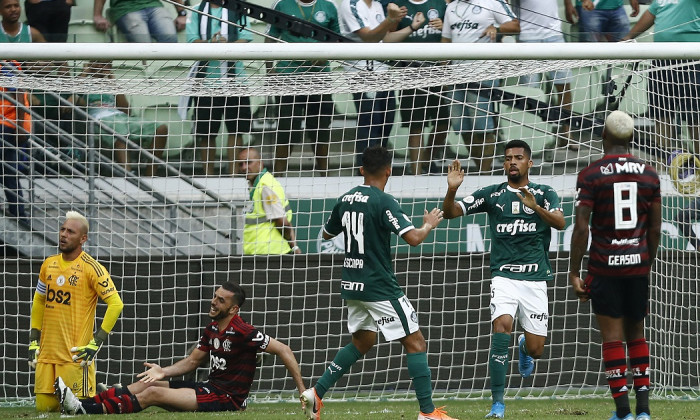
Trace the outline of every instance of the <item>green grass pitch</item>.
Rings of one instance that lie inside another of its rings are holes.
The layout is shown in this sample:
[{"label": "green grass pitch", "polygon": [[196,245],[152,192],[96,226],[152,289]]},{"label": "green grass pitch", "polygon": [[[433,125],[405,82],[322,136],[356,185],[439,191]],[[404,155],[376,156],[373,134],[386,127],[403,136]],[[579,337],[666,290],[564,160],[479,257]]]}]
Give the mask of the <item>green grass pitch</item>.
[{"label": "green grass pitch", "polygon": [[[579,398],[523,400],[506,400],[506,419],[565,420],[606,420],[610,418],[614,406],[611,398]],[[412,420],[417,417],[418,407],[416,401],[361,401],[343,402],[327,401],[322,414],[324,420],[361,420],[378,418],[384,420]],[[265,420],[277,420],[304,419],[299,405],[288,403],[251,403],[245,412],[229,413],[196,413],[196,420],[246,419]],[[652,399],[651,404],[652,416],[653,420],[700,420],[700,400],[666,400]],[[463,420],[482,419],[490,407],[490,400],[437,400],[437,406],[445,405],[450,415]],[[57,413],[40,414],[30,407],[20,408],[0,408],[0,419],[53,419],[70,418]],[[193,418],[193,413],[169,413],[152,407],[140,413],[115,417],[115,419],[172,420],[189,420]],[[634,409],[634,398],[631,402]]]}]

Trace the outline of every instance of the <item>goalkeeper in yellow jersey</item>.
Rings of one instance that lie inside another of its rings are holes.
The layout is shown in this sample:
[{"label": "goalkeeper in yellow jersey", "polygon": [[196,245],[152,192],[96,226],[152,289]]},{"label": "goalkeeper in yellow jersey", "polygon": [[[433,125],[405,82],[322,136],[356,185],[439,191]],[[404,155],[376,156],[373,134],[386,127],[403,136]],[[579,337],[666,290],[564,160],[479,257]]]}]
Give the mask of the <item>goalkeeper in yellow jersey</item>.
[{"label": "goalkeeper in yellow jersey", "polygon": [[[35,383],[36,405],[37,411],[58,411],[60,407],[54,392],[54,382],[60,375],[76,395],[83,399],[95,395],[96,375],[95,356],[114,326],[123,308],[123,303],[109,274],[105,268],[82,249],[83,245],[87,240],[89,225],[87,219],[78,212],[68,211],[60,229],[59,238],[59,254],[48,257],[42,264],[32,306],[29,354],[29,366],[37,371]],[[98,297],[108,305],[102,323],[93,336]]]}]

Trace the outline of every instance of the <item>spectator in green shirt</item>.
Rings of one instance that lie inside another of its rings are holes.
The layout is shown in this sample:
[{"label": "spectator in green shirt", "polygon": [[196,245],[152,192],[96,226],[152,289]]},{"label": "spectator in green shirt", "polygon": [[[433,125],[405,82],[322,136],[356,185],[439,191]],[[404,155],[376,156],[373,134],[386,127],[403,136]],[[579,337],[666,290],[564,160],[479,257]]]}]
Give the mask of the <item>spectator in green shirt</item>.
[{"label": "spectator in green shirt", "polygon": [[[686,121],[693,145],[694,155],[700,155],[700,93],[697,88],[700,83],[700,65],[690,63],[694,60],[653,60],[652,67],[659,69],[649,74],[648,93],[648,101],[650,114],[655,122],[657,146],[676,149],[684,148],[679,144],[671,144],[669,139],[677,139],[677,124]],[[655,0],[624,39],[635,39],[654,25],[654,42],[700,42],[700,22],[697,17],[700,16],[700,2],[696,0]]]},{"label": "spectator in green shirt", "polygon": [[[225,160],[228,166],[228,173],[233,173],[235,158],[237,154],[237,148],[241,147],[244,133],[250,132],[251,124],[250,98],[242,96],[217,96],[213,97],[192,97],[190,104],[194,110],[195,134],[205,168],[205,175],[214,175],[217,150],[216,139],[223,121],[228,133]],[[239,24],[222,24],[222,21],[243,23],[242,17],[221,6],[219,1],[205,1],[193,7],[200,13],[192,13],[187,20],[187,43],[214,43],[247,42],[253,40],[250,32],[242,29]],[[239,78],[243,72],[242,62],[232,61],[210,60],[197,62],[194,76],[214,83],[230,78]]]},{"label": "spectator in green shirt", "polygon": [[[316,169],[321,176],[326,176],[328,168],[328,150],[330,139],[330,127],[334,112],[334,104],[331,94],[313,94],[309,95],[285,95],[277,98],[279,105],[279,116],[275,151],[274,172],[281,175],[287,171],[287,161],[293,141],[303,142],[305,132],[301,128],[302,121],[309,136],[312,141],[316,159]],[[340,33],[337,8],[333,2],[328,0],[279,0],[274,4],[273,9],[334,31]],[[285,74],[311,72],[330,72],[328,60],[314,62],[281,60],[275,63],[267,62],[269,72]],[[267,35],[285,42],[316,42],[315,40],[297,35],[273,25],[268,25]],[[266,38],[266,42],[274,42],[272,38]]]}]

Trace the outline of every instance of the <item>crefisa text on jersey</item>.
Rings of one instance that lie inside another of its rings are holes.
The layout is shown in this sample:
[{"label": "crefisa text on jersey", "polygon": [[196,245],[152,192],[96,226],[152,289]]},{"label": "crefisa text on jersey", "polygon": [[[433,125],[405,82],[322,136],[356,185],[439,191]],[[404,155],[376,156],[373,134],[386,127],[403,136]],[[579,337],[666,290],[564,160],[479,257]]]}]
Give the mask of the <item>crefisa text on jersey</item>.
[{"label": "crefisa text on jersey", "polygon": [[365,203],[369,200],[369,195],[363,195],[361,192],[357,191],[352,194],[345,195],[343,196],[341,201],[344,202],[349,202],[347,203],[352,204],[355,202],[360,202]]}]

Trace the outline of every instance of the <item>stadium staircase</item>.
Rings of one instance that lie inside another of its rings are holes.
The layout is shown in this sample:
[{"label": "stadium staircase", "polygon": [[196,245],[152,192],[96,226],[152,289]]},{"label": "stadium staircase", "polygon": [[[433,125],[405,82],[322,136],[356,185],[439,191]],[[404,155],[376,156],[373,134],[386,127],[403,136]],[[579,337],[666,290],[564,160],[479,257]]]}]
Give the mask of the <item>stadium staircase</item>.
[{"label": "stadium staircase", "polygon": [[[236,252],[237,221],[241,216],[241,208],[234,196],[225,198],[197,180],[182,173],[174,165],[159,161],[169,177],[146,178],[125,171],[123,167],[89,145],[96,144],[94,136],[88,134],[83,138],[68,131],[30,110],[35,130],[46,134],[42,135],[32,134],[29,138],[29,145],[21,158],[27,171],[20,181],[24,191],[31,227],[5,215],[0,216],[0,241],[23,256],[39,258],[57,253],[59,221],[66,211],[75,210],[85,213],[91,223],[91,234],[86,247],[93,255],[127,257],[141,255],[229,255]],[[83,110],[60,98],[61,106],[72,106],[74,115],[78,115],[90,127],[100,123],[88,116]],[[122,137],[131,149],[150,159],[155,157],[134,143]],[[59,144],[51,144],[48,140],[53,134]],[[244,184],[239,190],[245,191],[245,180],[235,180]],[[177,195],[169,196],[167,191],[177,191]],[[3,93],[5,99],[15,102]],[[111,130],[103,125],[102,130]]]}]

